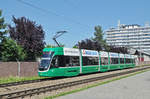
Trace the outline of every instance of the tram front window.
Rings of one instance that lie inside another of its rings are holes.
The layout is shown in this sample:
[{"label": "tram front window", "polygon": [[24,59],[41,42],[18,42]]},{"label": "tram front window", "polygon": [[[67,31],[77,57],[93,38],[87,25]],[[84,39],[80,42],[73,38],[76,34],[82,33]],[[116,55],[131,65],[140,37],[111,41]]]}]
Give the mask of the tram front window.
[{"label": "tram front window", "polygon": [[43,52],[42,57],[42,59],[39,66],[39,70],[42,71],[47,70],[49,68],[50,64],[51,61],[54,54],[54,52]]},{"label": "tram front window", "polygon": [[43,61],[42,59],[39,67],[39,70],[43,71],[41,70],[47,70],[50,64],[50,60],[46,59],[43,59]]},{"label": "tram front window", "polygon": [[43,58],[52,58],[52,57],[54,53],[55,52],[50,52],[52,51],[48,52],[43,52],[42,57]]}]

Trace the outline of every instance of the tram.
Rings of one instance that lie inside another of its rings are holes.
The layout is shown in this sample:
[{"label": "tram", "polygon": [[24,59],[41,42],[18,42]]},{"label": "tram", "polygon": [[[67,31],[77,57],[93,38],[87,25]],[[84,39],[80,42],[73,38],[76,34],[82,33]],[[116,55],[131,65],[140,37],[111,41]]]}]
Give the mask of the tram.
[{"label": "tram", "polygon": [[118,53],[101,51],[98,52],[98,51],[82,49],[67,48],[62,47],[58,47],[54,48],[44,48],[43,51],[40,64],[38,70],[38,76],[51,77],[67,76],[66,77],[72,76],[76,76],[80,74],[83,74],[97,72],[104,72],[112,70],[129,68],[132,67],[132,68],[135,67],[135,60],[136,56],[134,55]]}]

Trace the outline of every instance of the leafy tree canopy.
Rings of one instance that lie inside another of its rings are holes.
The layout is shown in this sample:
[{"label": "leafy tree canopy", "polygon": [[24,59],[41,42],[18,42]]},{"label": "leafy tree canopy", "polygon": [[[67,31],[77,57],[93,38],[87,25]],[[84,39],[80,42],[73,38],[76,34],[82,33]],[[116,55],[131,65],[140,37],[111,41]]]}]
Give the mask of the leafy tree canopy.
[{"label": "leafy tree canopy", "polygon": [[7,24],[3,22],[6,22],[4,21],[4,17],[2,17],[2,10],[0,8],[0,59],[1,61],[2,53],[2,42],[5,40],[7,32],[8,32],[6,29]]},{"label": "leafy tree canopy", "polygon": [[83,41],[79,42],[77,42],[79,43],[75,45],[74,48],[87,49],[92,50],[96,50],[100,51],[101,50],[105,50],[107,46],[106,43],[106,42],[103,38],[103,34],[104,36],[101,26],[95,26],[94,30],[95,28],[94,37],[90,39],[81,40]]},{"label": "leafy tree canopy", "polygon": [[91,50],[95,50],[99,51],[104,50],[109,52],[124,53],[129,53],[127,48],[123,47],[121,47],[111,46],[107,45],[106,41],[103,36],[104,34],[102,30],[101,26],[95,26],[94,38],[90,39],[86,39],[81,41],[82,42],[78,42],[78,44],[76,44],[73,48],[87,49]]},{"label": "leafy tree canopy", "polygon": [[[49,45],[44,46],[47,48],[53,48],[58,47],[58,46],[47,44]],[[65,45],[60,43],[58,44],[62,47],[65,47]]]},{"label": "leafy tree canopy", "polygon": [[114,52],[118,53],[129,54],[128,49],[126,47],[122,47],[112,46],[113,45],[109,46],[109,52]]},{"label": "leafy tree canopy", "polygon": [[17,43],[23,47],[27,54],[26,60],[36,60],[36,56],[37,57],[41,56],[42,50],[43,49],[45,44],[44,39],[45,32],[43,30],[41,25],[37,25],[34,21],[30,21],[30,20],[24,17],[16,18],[13,15],[13,21],[15,25],[14,27],[13,27],[9,25],[10,37],[16,41]]},{"label": "leafy tree canopy", "polygon": [[47,48],[55,48],[57,46],[49,45],[44,46]]},{"label": "leafy tree canopy", "polygon": [[99,51],[102,50],[102,47],[100,43],[92,40],[90,39],[84,39],[86,40],[82,40],[81,42],[77,42],[79,43],[77,44],[72,48],[88,49],[91,50],[95,50]]},{"label": "leafy tree canopy", "polygon": [[3,22],[5,22],[4,17],[2,17],[2,10],[0,8],[0,42],[2,42],[2,41],[5,37],[8,32],[6,29],[7,24]]},{"label": "leafy tree canopy", "polygon": [[26,56],[25,52],[24,52],[22,47],[18,45],[17,44],[14,40],[7,38],[2,42],[1,46],[2,44],[2,49],[1,47],[2,53],[1,51],[2,57],[2,61],[15,61],[19,60],[20,61],[24,60],[25,56]]},{"label": "leafy tree canopy", "polygon": [[109,49],[108,45],[107,44],[105,39],[104,38],[104,34],[101,26],[97,25],[99,26],[95,26],[94,30],[95,29],[94,35],[94,39],[93,37],[92,40],[99,43],[100,44],[101,44],[102,49],[108,51]]},{"label": "leafy tree canopy", "polygon": [[101,26],[97,25],[99,26],[95,26],[94,30],[95,28],[94,36],[93,40],[96,41],[100,42],[104,41],[103,36],[104,34],[102,30]]}]

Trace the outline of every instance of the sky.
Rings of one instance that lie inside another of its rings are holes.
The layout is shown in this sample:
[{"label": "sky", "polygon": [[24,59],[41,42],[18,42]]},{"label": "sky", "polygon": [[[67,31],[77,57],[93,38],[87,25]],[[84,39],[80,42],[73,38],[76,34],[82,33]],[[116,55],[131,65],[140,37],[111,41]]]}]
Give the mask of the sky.
[{"label": "sky", "polygon": [[71,47],[78,43],[78,41],[84,40],[84,39],[93,37],[94,29],[95,26],[99,25],[102,27],[103,31],[105,31],[110,28],[118,26],[117,25],[119,19],[121,24],[138,24],[144,26],[145,22],[150,22],[150,8],[149,3],[150,5],[150,0],[0,0],[0,9],[2,9],[2,15],[5,19],[5,22],[8,24],[14,25],[12,21],[12,16],[14,16],[17,18],[24,16],[29,19],[36,22],[37,25],[42,25],[43,29],[45,32],[45,40],[46,44],[50,44],[53,45],[55,44],[52,38],[55,34],[56,32],[61,31],[67,31],[67,33],[63,34],[61,37],[57,38],[57,41],[63,44],[67,47]]}]

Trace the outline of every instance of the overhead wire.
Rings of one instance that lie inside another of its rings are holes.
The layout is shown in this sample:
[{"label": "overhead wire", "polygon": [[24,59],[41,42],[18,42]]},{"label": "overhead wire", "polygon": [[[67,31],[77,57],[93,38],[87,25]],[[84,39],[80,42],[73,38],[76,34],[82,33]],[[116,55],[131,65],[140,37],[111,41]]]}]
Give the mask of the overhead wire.
[{"label": "overhead wire", "polygon": [[37,9],[45,13],[47,13],[52,14],[59,17],[62,17],[64,20],[69,21],[75,24],[77,24],[81,26],[83,26],[87,28],[89,28],[91,27],[85,24],[82,24],[82,23],[70,18],[65,16],[61,14],[59,14],[53,11],[44,9],[33,4],[25,1],[23,0],[16,0],[19,2],[23,4],[31,7],[35,9]]},{"label": "overhead wire", "polygon": [[64,2],[73,8],[78,9],[78,8],[72,1],[68,0],[63,0]]}]

